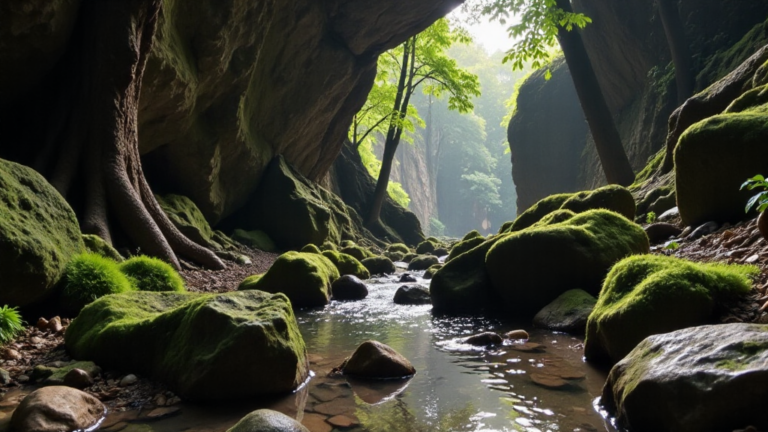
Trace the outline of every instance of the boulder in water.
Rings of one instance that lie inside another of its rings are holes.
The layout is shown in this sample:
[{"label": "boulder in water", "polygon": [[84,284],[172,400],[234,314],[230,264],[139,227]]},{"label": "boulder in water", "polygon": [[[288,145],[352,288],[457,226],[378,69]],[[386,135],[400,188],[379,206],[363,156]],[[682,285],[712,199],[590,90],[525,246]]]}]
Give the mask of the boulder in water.
[{"label": "boulder in water", "polygon": [[408,270],[425,270],[434,265],[439,263],[439,259],[435,256],[431,255],[420,255],[411,260],[408,266]]},{"label": "boulder in water", "polygon": [[11,420],[11,429],[20,432],[54,432],[84,430],[89,430],[95,427],[104,417],[107,411],[104,405],[96,398],[82,391],[67,386],[49,386],[36,390],[25,397],[13,413]]},{"label": "boulder in water", "polygon": [[370,340],[362,343],[348,359],[346,359],[340,368],[344,374],[360,378],[382,379],[395,378],[403,378],[411,376],[417,371],[408,360],[392,348],[386,345],[376,341]]},{"label": "boulder in water", "polygon": [[430,294],[428,288],[418,285],[405,285],[400,287],[399,287],[394,296],[393,302],[397,304],[409,305],[430,304],[431,300]]},{"label": "boulder in water", "polygon": [[533,319],[533,324],[538,327],[545,328],[550,330],[557,331],[580,335],[585,333],[586,329],[587,320],[595,305],[597,299],[585,291],[578,289],[573,289],[562,294],[538,312]]},{"label": "boulder in water", "polygon": [[368,296],[368,290],[365,284],[358,277],[351,275],[344,275],[332,283],[332,297],[336,300],[361,300]]},{"label": "boulder in water", "polygon": [[501,344],[503,342],[503,338],[495,332],[484,332],[474,335],[470,336],[464,339],[463,343],[469,344],[475,346],[488,346]]},{"label": "boulder in water", "polygon": [[280,412],[268,409],[260,409],[250,413],[242,419],[234,426],[226,431],[228,432],[309,432],[309,430],[296,420]]},{"label": "boulder in water", "polygon": [[362,265],[373,275],[378,274],[392,274],[396,272],[396,268],[393,262],[389,258],[382,256],[377,256],[375,257],[370,257],[366,258],[361,261]]}]

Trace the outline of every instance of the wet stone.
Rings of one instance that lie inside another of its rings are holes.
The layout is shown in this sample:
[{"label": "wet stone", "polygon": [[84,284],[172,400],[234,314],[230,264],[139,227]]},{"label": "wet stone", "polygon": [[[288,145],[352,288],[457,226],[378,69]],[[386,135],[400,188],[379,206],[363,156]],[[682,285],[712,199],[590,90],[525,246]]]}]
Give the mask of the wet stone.
[{"label": "wet stone", "polygon": [[486,332],[468,337],[462,341],[467,344],[475,346],[487,346],[501,344],[503,341],[502,337],[496,333],[492,332]]}]

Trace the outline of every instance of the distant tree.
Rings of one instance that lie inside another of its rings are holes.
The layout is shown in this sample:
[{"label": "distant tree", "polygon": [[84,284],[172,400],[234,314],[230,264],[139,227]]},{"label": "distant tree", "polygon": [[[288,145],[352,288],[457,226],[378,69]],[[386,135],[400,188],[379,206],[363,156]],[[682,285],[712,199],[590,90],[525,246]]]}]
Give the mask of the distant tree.
[{"label": "distant tree", "polygon": [[661,20],[672,57],[675,68],[676,83],[678,99],[678,103],[682,104],[693,94],[695,86],[695,79],[689,47],[685,37],[685,31],[683,23],[678,10],[678,2],[675,0],[657,0],[657,4]]},{"label": "distant tree", "polygon": [[[382,55],[378,64],[381,81],[388,81],[393,87],[382,85],[373,97],[394,96],[390,101],[391,109],[379,111],[381,118],[364,120],[362,116],[379,109],[376,100],[365,106],[371,109],[359,115],[351,133],[356,144],[362,142],[364,136],[386,124],[386,133],[381,129],[384,140],[384,150],[381,167],[376,186],[365,220],[367,226],[378,224],[382,206],[387,190],[395,153],[405,130],[414,126],[409,119],[416,112],[411,103],[411,97],[420,86],[424,92],[439,97],[447,94],[450,109],[468,113],[474,108],[469,98],[480,95],[479,81],[476,76],[458,67],[455,61],[444,52],[455,42],[469,42],[468,36],[464,32],[452,30],[446,19],[440,19],[423,32],[406,40],[403,44]],[[365,130],[359,128],[361,124],[365,124]]]},{"label": "distant tree", "polygon": [[510,15],[518,17],[520,21],[509,26],[508,31],[511,37],[518,40],[507,53],[503,61],[511,61],[514,69],[521,69],[529,62],[533,68],[543,67],[549,59],[548,48],[558,42],[562,49],[572,77],[584,114],[589,125],[606,178],[609,183],[628,185],[633,182],[635,176],[621,142],[621,139],[601,90],[595,73],[578,30],[592,21],[583,14],[573,12],[570,0],[478,0],[474,5],[473,11],[478,14],[486,15],[505,24]]}]

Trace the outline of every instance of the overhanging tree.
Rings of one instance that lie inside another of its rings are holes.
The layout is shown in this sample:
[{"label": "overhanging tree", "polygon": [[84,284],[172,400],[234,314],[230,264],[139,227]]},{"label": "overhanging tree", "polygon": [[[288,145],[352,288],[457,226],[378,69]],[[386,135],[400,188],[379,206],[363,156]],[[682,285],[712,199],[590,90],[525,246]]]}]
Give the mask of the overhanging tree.
[{"label": "overhanging tree", "polygon": [[569,0],[481,0],[475,4],[474,12],[492,17],[504,24],[511,14],[521,19],[519,23],[511,25],[508,30],[511,37],[517,39],[513,48],[506,54],[504,61],[511,61],[514,69],[522,69],[528,61],[534,69],[543,67],[549,59],[547,48],[558,42],[562,49],[571,74],[578,97],[594,140],[599,158],[608,182],[627,186],[634,181],[635,176],[621,142],[621,139],[601,90],[578,29],[586,26],[591,20],[582,14],[574,13]]},{"label": "overhanging tree", "polygon": [[[444,52],[455,42],[465,42],[470,39],[462,32],[452,30],[445,19],[441,19],[421,33],[408,39],[401,45],[380,56],[379,71],[391,84],[394,91],[394,99],[389,101],[391,109],[385,111],[383,119],[378,119],[369,124],[374,126],[368,130],[379,128],[384,136],[384,149],[381,168],[365,220],[366,225],[370,226],[378,224],[381,211],[388,185],[395,153],[406,129],[413,126],[408,117],[416,112],[411,103],[411,98],[417,88],[421,88],[426,93],[437,97],[448,95],[449,108],[462,112],[470,112],[473,108],[471,97],[480,95],[479,82],[476,76],[458,67],[455,61]],[[386,124],[386,132],[380,127]],[[358,133],[356,128],[352,134],[354,136]]]}]

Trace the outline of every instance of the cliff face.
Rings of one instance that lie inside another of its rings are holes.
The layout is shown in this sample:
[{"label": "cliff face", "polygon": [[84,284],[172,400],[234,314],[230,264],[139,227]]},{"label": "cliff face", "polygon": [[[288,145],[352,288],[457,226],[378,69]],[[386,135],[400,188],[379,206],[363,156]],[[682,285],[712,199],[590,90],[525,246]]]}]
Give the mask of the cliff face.
[{"label": "cliff face", "polygon": [[429,227],[431,218],[437,217],[437,201],[436,180],[432,177],[424,147],[421,137],[416,137],[414,144],[402,143],[398,148],[395,156],[396,164],[392,169],[391,179],[401,183],[404,189],[409,195],[410,199],[409,208],[420,220],[422,227]]},{"label": "cliff face", "polygon": [[[630,0],[619,2],[608,0],[573,0],[574,9],[591,17],[593,22],[583,30],[583,39],[607,102],[612,111],[626,151],[635,170],[642,169],[650,157],[664,146],[668,117],[677,106],[674,72],[665,36],[653,2]],[[768,15],[768,3],[761,1],[747,1],[681,0],[680,9],[697,76],[696,89],[701,90],[720,78],[752,54],[765,41],[756,36],[738,47],[743,36],[760,25]],[[550,161],[549,165],[536,162],[536,158],[526,158],[534,164],[526,168],[529,174],[515,174],[518,195],[526,198],[519,202],[525,206],[551,193],[592,188],[606,184],[591,136],[587,133],[585,150],[578,158],[568,151],[572,144],[564,141],[536,154],[538,159]],[[542,110],[548,109],[546,100],[558,84],[553,80],[546,83],[542,77],[532,76],[530,86],[543,86],[539,103],[524,110],[519,108],[517,114],[534,118]],[[570,171],[574,165],[579,171],[574,183],[560,183],[557,188],[544,190],[537,186],[538,179],[556,177],[563,171]],[[525,126],[545,133],[552,125],[546,120]],[[533,142],[511,145],[514,159],[516,147],[535,148]],[[547,155],[564,154],[558,164],[552,164]],[[564,129],[562,133],[568,135],[581,134],[580,129]],[[510,124],[510,136],[517,133],[514,118]],[[582,115],[579,106],[572,106],[573,115]]]},{"label": "cliff face", "polygon": [[[281,154],[304,175],[316,181],[326,173],[339,152],[353,114],[363,105],[374,78],[377,55],[421,30],[460,4],[461,0],[380,1],[366,0],[283,1],[209,0],[164,0],[153,52],[144,77],[139,118],[139,139],[145,171],[158,189],[190,196],[213,224],[243,206],[256,189],[265,167],[274,155]],[[11,0],[0,6],[0,112],[13,112],[16,104],[41,105],[51,102],[38,92],[56,75],[56,65],[67,48],[70,34],[76,25],[79,2],[74,0],[38,1]],[[44,142],[43,132],[33,132],[23,138],[30,154]],[[0,148],[0,155],[19,153],[16,149]],[[8,140],[7,147],[19,145],[16,140]],[[35,113],[34,107],[24,112]]]}]

